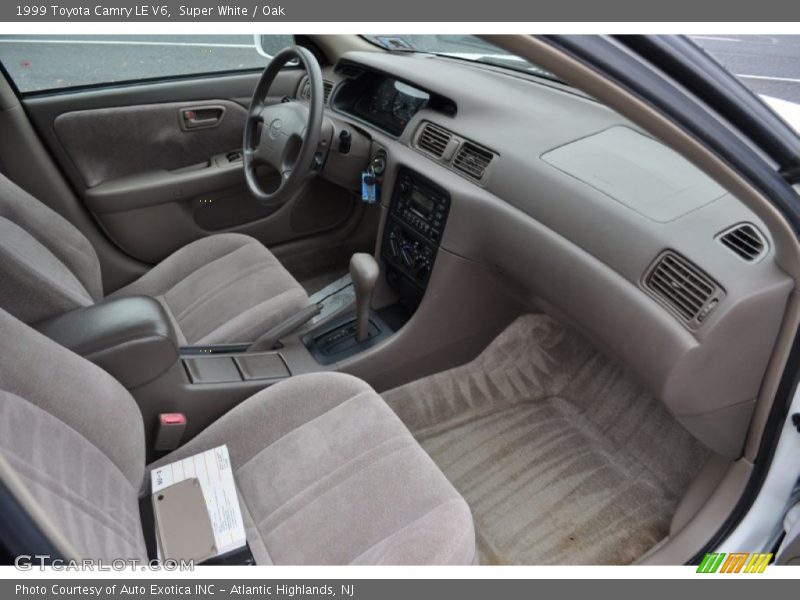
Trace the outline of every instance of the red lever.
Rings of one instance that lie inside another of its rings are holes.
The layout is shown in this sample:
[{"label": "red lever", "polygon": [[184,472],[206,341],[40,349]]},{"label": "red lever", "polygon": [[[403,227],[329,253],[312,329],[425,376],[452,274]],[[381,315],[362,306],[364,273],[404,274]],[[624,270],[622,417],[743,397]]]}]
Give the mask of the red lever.
[{"label": "red lever", "polygon": [[182,439],[186,427],[187,421],[186,416],[182,413],[161,413],[159,416],[159,425],[156,432],[154,449],[158,451],[167,451],[172,450],[178,447]]},{"label": "red lever", "polygon": [[185,425],[187,421],[185,415],[181,413],[161,413],[159,416],[160,424],[164,426]]}]

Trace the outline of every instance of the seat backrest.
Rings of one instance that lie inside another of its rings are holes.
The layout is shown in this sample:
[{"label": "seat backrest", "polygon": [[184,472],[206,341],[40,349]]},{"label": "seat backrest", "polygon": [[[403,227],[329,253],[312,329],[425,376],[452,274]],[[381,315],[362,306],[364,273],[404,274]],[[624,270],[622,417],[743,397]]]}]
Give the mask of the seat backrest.
[{"label": "seat backrest", "polygon": [[144,430],[140,411],[130,394],[106,372],[81,357],[58,345],[0,309],[0,452],[26,485],[34,500],[81,557],[109,559],[116,558],[145,559],[146,555],[137,497],[144,477],[145,461]]},{"label": "seat backrest", "polygon": [[78,229],[51,209],[0,174],[0,307],[27,323],[33,322],[97,302],[102,298],[102,282],[98,257],[90,242]]}]

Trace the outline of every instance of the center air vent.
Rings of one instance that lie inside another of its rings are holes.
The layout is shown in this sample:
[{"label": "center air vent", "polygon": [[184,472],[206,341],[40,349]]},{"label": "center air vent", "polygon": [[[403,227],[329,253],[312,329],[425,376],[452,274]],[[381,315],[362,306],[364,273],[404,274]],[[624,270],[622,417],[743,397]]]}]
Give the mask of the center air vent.
[{"label": "center air vent", "polygon": [[686,259],[672,252],[666,252],[656,261],[644,283],[648,289],[687,322],[696,325],[702,322],[717,305],[725,294],[720,287]]},{"label": "center air vent", "polygon": [[718,238],[721,243],[747,262],[754,262],[764,254],[767,248],[766,243],[759,230],[754,226],[748,223],[744,223],[735,226],[722,233]]},{"label": "center air vent", "polygon": [[493,153],[476,145],[469,142],[464,142],[460,147],[453,161],[453,167],[474,179],[479,180],[483,178],[486,169],[494,157]]},{"label": "center air vent", "polygon": [[431,123],[426,123],[418,137],[416,144],[418,148],[433,155],[437,158],[442,157],[448,145],[453,137],[451,133]]},{"label": "center air vent", "polygon": [[412,140],[412,146],[461,175],[478,182],[485,183],[485,177],[487,169],[496,156],[493,152],[450,131],[443,127],[425,120],[417,129]]}]

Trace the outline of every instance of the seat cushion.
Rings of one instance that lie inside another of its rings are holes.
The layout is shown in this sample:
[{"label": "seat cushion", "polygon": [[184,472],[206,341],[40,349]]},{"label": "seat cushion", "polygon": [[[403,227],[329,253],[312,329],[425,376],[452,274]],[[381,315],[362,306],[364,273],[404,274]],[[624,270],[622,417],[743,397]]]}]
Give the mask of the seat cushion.
[{"label": "seat cushion", "polygon": [[152,296],[162,303],[172,317],[181,345],[199,345],[252,342],[263,333],[309,304],[306,292],[263,244],[248,236],[237,234],[219,234],[203,238],[185,246],[168,257],[136,281],[108,296],[109,299],[139,295]]},{"label": "seat cushion", "polygon": [[259,564],[472,564],[475,554],[474,528],[469,507],[384,401],[366,383],[345,374],[323,373],[294,377],[258,393],[220,419],[193,440],[150,467],[168,463],[223,444],[228,444],[251,550]]}]

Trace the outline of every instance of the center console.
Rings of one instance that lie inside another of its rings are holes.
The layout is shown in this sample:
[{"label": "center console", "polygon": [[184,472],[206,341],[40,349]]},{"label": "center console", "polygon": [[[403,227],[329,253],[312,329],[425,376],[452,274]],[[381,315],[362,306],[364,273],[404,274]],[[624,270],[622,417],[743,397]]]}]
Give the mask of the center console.
[{"label": "center console", "polygon": [[382,246],[382,256],[386,264],[386,277],[389,284],[397,293],[403,303],[412,308],[419,304],[427,286],[434,264],[450,207],[450,196],[446,191],[418,173],[404,167],[399,173],[392,196],[388,220],[385,228]]},{"label": "center console", "polygon": [[[143,418],[149,461],[155,458],[157,452],[169,450],[192,437],[247,397],[291,375],[319,369],[300,342],[289,342],[278,350],[248,351],[250,343],[199,347],[180,347],[170,317],[158,301],[151,297],[136,296],[106,301],[61,314],[35,324],[36,329],[62,346],[82,356],[102,368],[129,390],[139,405]],[[159,440],[159,433],[164,428],[159,415],[174,413],[184,414],[184,429],[165,446]]]}]

